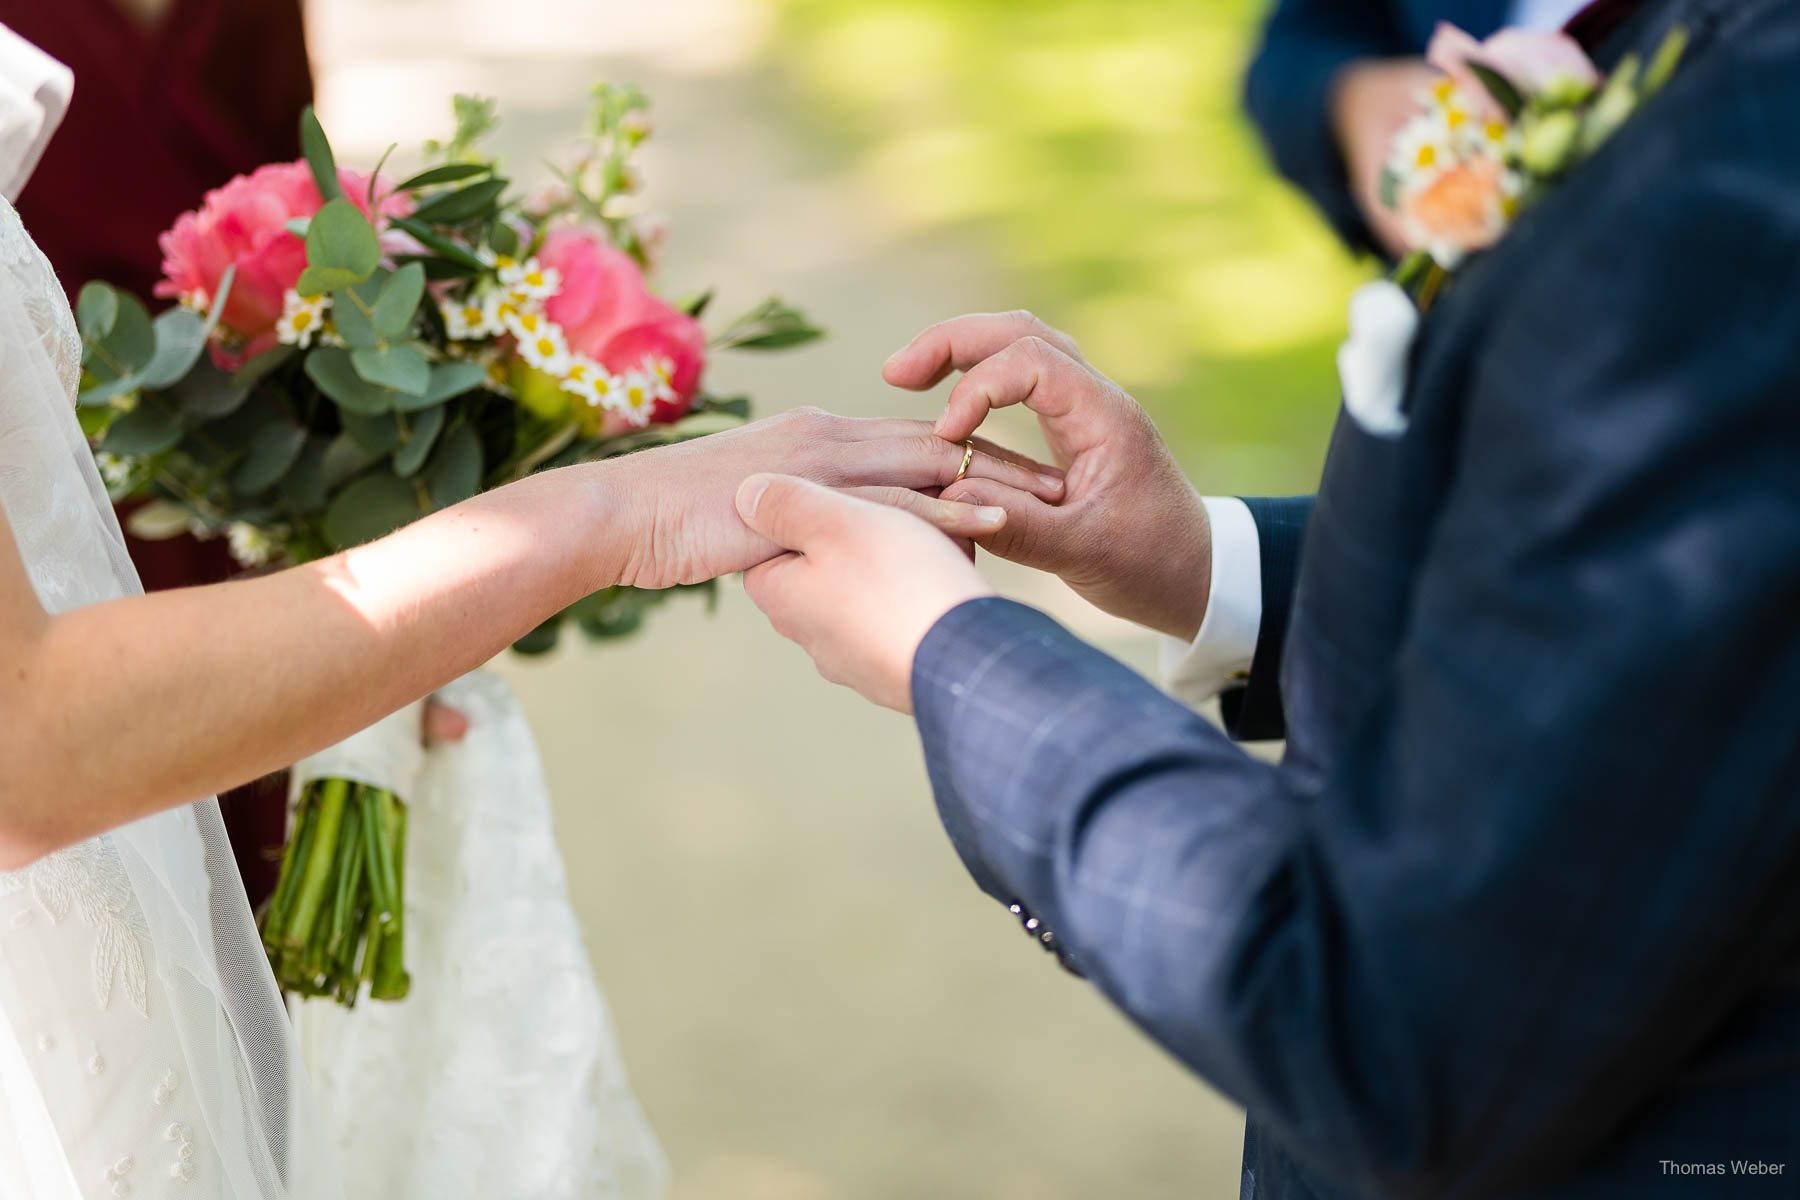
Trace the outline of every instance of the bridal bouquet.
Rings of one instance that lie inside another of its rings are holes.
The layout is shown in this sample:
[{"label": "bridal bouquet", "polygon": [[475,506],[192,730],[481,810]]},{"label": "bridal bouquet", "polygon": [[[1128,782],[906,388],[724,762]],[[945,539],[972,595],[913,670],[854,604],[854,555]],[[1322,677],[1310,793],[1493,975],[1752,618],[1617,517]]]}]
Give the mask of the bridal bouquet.
[{"label": "bridal bouquet", "polygon": [[[633,155],[649,133],[648,100],[637,89],[600,85],[575,154],[551,188],[520,198],[479,143],[497,122],[491,101],[458,96],[454,136],[426,146],[427,168],[399,182],[341,167],[311,110],[301,118],[302,161],[267,165],[212,192],[161,237],[166,277],[156,291],[177,303],[153,319],[136,298],[97,281],[81,290],[76,311],[84,346],[80,414],[113,499],[146,498],[129,523],[139,536],[223,536],[245,567],[301,563],[377,538],[421,516],[532,472],[701,435],[745,418],[749,400],[711,395],[702,383],[711,350],[791,348],[820,335],[800,313],[773,298],[709,337],[700,322],[711,294],[671,303],[648,285],[665,229],[630,205],[639,183]],[[376,999],[404,996],[402,893],[407,806],[391,789],[345,776],[303,782],[276,892],[261,917],[265,942],[283,987],[353,1004],[365,982]],[[519,642],[521,653],[551,649],[566,618],[594,638],[630,633],[662,594],[617,587],[585,599]]]}]

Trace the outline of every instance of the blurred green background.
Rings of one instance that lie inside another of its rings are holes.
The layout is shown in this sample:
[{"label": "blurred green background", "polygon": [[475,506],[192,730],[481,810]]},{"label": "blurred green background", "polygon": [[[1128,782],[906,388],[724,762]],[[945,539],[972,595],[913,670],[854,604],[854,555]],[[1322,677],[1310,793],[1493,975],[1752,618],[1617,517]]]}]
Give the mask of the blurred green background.
[{"label": "blurred green background", "polygon": [[1006,264],[1028,306],[1076,335],[1091,359],[1122,382],[1150,408],[1193,472],[1211,488],[1258,492],[1309,488],[1335,401],[1334,353],[1348,292],[1363,276],[1300,199],[1273,177],[1240,110],[1238,88],[1264,5],[1248,0],[1177,3],[1140,0],[777,0],[784,59],[796,70],[812,120],[888,199],[914,234],[970,229]]},{"label": "blurred green background", "polygon": [[[361,165],[444,132],[449,94],[495,95],[506,117],[499,146],[521,180],[540,179],[577,127],[590,82],[638,80],[655,98],[656,133],[645,153],[646,203],[673,218],[664,285],[674,294],[717,284],[722,316],[778,291],[831,328],[829,340],[795,356],[720,358],[708,367],[714,390],[750,392],[762,413],[806,403],[857,415],[933,415],[941,399],[895,394],[880,386],[879,364],[925,324],[964,311],[1029,307],[1078,338],[1089,357],[1146,402],[1203,491],[1284,493],[1312,486],[1336,404],[1332,361],[1346,294],[1363,273],[1265,166],[1236,99],[1259,9],[1247,0],[659,0],[307,0],[322,115],[343,159]],[[633,1083],[675,1166],[672,1200],[1167,1200],[1237,1196],[1241,1114],[1146,1040],[1088,987],[1063,975],[967,877],[938,827],[911,723],[825,684],[729,582],[715,614],[692,602],[667,605],[642,637],[600,650],[572,642],[544,661],[499,660],[539,732],[573,899],[614,1014]],[[1055,581],[986,563],[997,584],[1150,674],[1156,639],[1093,611]],[[1032,450],[1039,442],[1030,415],[1011,410],[995,422],[998,437]]]}]

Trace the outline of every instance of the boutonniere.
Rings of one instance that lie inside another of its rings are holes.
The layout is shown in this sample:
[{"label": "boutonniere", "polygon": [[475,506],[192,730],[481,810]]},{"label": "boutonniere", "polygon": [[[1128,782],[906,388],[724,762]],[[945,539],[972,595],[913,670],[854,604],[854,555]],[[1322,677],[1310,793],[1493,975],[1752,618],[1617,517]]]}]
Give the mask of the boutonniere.
[{"label": "boutonniere", "polygon": [[1604,78],[1576,41],[1563,33],[1506,29],[1480,42],[1455,26],[1440,23],[1425,56],[1445,77],[1420,95],[1420,112],[1396,134],[1383,175],[1381,201],[1398,214],[1412,250],[1385,280],[1367,285],[1351,300],[1350,337],[1338,353],[1347,409],[1370,433],[1395,437],[1407,427],[1400,405],[1411,346],[1420,319],[1467,257],[1495,245],[1520,215],[1594,153],[1672,76],[1688,44],[1685,28],[1674,27],[1648,62],[1629,54]]}]

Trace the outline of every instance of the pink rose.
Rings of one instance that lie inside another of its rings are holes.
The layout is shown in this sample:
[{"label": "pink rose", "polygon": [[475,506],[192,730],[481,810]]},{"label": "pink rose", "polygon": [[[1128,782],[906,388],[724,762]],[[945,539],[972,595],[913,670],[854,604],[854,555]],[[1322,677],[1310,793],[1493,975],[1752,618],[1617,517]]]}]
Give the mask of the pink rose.
[{"label": "pink rose", "polygon": [[1439,23],[1427,48],[1426,59],[1433,66],[1446,73],[1489,120],[1507,116],[1467,64],[1473,60],[1501,75],[1525,96],[1540,95],[1560,85],[1597,86],[1602,76],[1576,41],[1561,31],[1536,31],[1513,28],[1504,29],[1480,42],[1464,31],[1446,22]]},{"label": "pink rose", "polygon": [[[154,294],[208,307],[227,268],[238,268],[220,324],[237,344],[229,356],[214,352],[223,365],[242,361],[276,344],[275,326],[282,314],[285,292],[294,287],[306,264],[305,241],[285,228],[288,220],[314,215],[324,203],[308,166],[303,162],[268,164],[207,193],[199,210],[185,213],[160,238],[165,278],[157,284]],[[342,168],[339,175],[345,194],[368,216],[368,175]],[[411,209],[410,196],[383,194],[379,206],[382,215],[402,215]]]},{"label": "pink rose", "polygon": [[663,422],[676,420],[691,408],[705,365],[706,336],[698,322],[651,294],[635,259],[586,230],[564,226],[548,234],[537,254],[540,265],[559,271],[562,290],[545,303],[545,315],[562,329],[571,350],[601,363],[612,374],[622,376],[635,372],[661,374],[675,398],[658,401],[652,420]]}]

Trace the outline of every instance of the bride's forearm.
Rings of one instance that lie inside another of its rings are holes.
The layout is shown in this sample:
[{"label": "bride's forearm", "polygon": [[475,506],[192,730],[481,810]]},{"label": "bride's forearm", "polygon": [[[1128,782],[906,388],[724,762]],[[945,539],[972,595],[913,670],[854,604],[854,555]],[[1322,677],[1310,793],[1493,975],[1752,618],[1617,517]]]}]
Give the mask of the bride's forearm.
[{"label": "bride's forearm", "polygon": [[153,812],[244,782],[333,743],[487,660],[551,614],[621,577],[639,523],[605,463],[547,473],[428,517],[386,539],[313,564],[250,580],[123,599],[15,626],[0,704],[0,869]]}]

